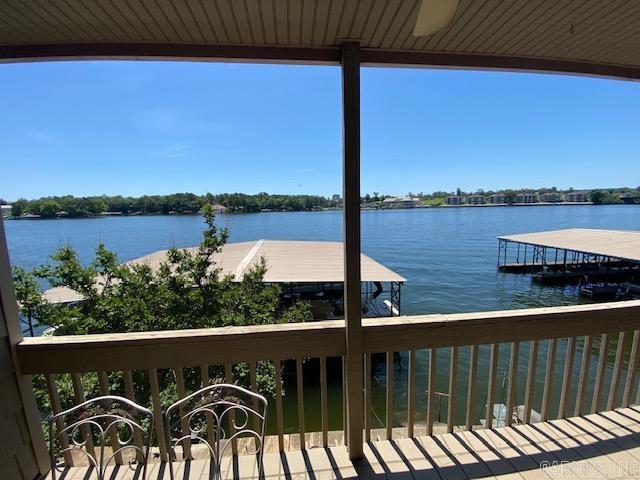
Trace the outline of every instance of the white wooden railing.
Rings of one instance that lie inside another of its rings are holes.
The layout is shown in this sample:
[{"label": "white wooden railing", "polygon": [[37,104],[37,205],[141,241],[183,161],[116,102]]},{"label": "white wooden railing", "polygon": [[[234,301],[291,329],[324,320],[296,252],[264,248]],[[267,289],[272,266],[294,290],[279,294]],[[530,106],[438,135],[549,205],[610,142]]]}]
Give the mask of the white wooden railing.
[{"label": "white wooden railing", "polygon": [[[433,435],[439,381],[446,384],[446,430],[478,428],[479,410],[487,403],[486,428],[495,427],[491,413],[496,397],[499,364],[505,366],[507,412],[512,412],[517,403],[519,391],[524,405],[523,423],[532,421],[530,411],[538,409],[543,420],[626,406],[639,402],[637,370],[640,338],[640,300],[603,304],[444,315],[430,315],[363,320],[363,344],[365,372],[365,440],[371,440],[372,360],[385,353],[386,391],[384,435],[388,438],[398,435],[397,426],[406,424],[402,435]],[[243,362],[249,365],[251,388],[256,389],[256,362],[274,362],[276,378],[280,378],[282,361],[295,360],[296,369],[298,433],[301,448],[308,448],[304,418],[303,360],[310,358],[320,358],[319,382],[321,397],[321,445],[328,444],[330,413],[327,404],[327,358],[346,355],[344,323],[340,320],[312,323],[117,334],[27,338],[18,345],[17,352],[22,375],[45,375],[53,413],[62,409],[56,382],[64,375],[71,375],[75,404],[84,400],[80,375],[96,371],[102,394],[111,392],[107,372],[122,372],[125,396],[138,401],[132,371],[145,371],[150,381],[152,408],[160,419],[161,404],[157,373],[165,368],[173,370],[179,397],[185,397],[184,368],[196,368],[200,373],[202,384],[208,383],[209,366],[216,365],[224,369],[226,381],[233,381],[232,365]],[[396,412],[399,408],[394,391],[394,357],[399,353],[407,359],[406,378],[406,421],[400,421]],[[276,382],[275,402],[278,449],[285,449],[281,384]],[[417,391],[416,367],[420,359],[426,367],[425,389]],[[162,458],[166,458],[162,422],[156,422],[157,443]],[[425,421],[417,429],[417,399],[426,401]],[[610,366],[607,360],[612,344],[616,354]],[[437,368],[443,358],[447,358],[448,368]],[[552,397],[559,392],[556,409]],[[457,415],[458,404],[463,405],[463,412]],[[514,421],[511,415],[507,415],[506,424]]]}]

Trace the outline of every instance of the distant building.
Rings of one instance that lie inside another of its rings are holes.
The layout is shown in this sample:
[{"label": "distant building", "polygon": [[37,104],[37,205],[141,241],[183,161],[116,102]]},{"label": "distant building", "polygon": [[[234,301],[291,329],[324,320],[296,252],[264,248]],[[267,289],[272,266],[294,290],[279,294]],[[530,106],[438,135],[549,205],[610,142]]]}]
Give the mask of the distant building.
[{"label": "distant building", "polygon": [[220,204],[213,204],[211,206],[214,212],[218,214],[223,214],[227,212],[227,207],[224,206]]},{"label": "distant building", "polygon": [[507,196],[503,194],[494,194],[489,197],[490,201],[490,203],[495,204],[503,204],[507,203]]},{"label": "distant building", "polygon": [[382,208],[416,208],[421,206],[421,202],[419,198],[407,197],[391,197],[383,200],[382,204]]},{"label": "distant building", "polygon": [[445,204],[450,205],[461,205],[463,202],[463,197],[455,195],[451,196],[447,196],[445,199]]},{"label": "distant building", "polygon": [[475,205],[482,204],[486,203],[486,199],[484,196],[480,195],[470,195],[465,198],[467,204]]},{"label": "distant building", "polygon": [[557,203],[562,201],[562,197],[559,193],[549,192],[545,193],[539,194],[539,199],[541,202],[550,203]]},{"label": "distant building", "polygon": [[537,194],[531,193],[521,193],[516,195],[515,202],[518,203],[525,203],[523,204],[535,203],[539,200]]},{"label": "distant building", "polygon": [[565,201],[568,202],[586,202],[588,201],[589,191],[574,191],[565,194]]},{"label": "distant building", "polygon": [[12,216],[12,205],[0,205],[0,216],[3,218],[7,217]]}]

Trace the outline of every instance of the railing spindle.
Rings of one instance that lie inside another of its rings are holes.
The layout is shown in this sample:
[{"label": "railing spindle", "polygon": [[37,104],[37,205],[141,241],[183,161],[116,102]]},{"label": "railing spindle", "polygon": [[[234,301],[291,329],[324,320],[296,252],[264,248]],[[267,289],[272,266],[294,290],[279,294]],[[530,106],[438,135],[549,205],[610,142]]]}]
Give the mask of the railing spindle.
[{"label": "railing spindle", "polygon": [[296,358],[296,378],[297,394],[298,416],[300,443],[301,450],[306,450],[305,431],[304,402],[303,364],[302,358]]},{"label": "railing spindle", "polygon": [[519,342],[513,342],[511,345],[508,388],[507,395],[507,407],[505,417],[506,425],[511,426],[513,422],[513,413],[515,405],[517,384],[517,374],[519,354]]},{"label": "railing spindle", "polygon": [[606,369],[606,363],[608,355],[608,334],[604,333],[601,337],[599,352],[599,356],[597,369],[590,413],[595,413],[598,411],[601,392],[602,385]]},{"label": "railing spindle", "polygon": [[365,431],[365,442],[371,442],[371,354],[365,354],[365,376],[364,380],[365,392],[365,413],[364,417]]},{"label": "railing spindle", "polygon": [[465,425],[467,430],[472,430],[474,425],[476,393],[477,374],[478,352],[478,346],[473,344],[470,348],[470,357],[469,376],[467,392],[466,417]]},{"label": "railing spindle", "polygon": [[343,433],[344,431],[343,440],[345,447],[347,443],[347,431],[348,427],[347,422],[347,383],[346,362],[347,360],[345,355],[342,358],[342,413]]},{"label": "railing spindle", "polygon": [[619,384],[621,371],[623,362],[624,348],[624,344],[626,336],[626,332],[619,332],[619,334],[614,366],[607,404],[607,410],[612,410],[614,407],[616,396]]},{"label": "railing spindle", "polygon": [[201,365],[200,368],[201,384],[201,388],[203,388],[209,386],[210,380],[209,370],[209,366],[207,365]]},{"label": "railing spindle", "polygon": [[274,360],[275,374],[275,385],[276,419],[278,438],[278,446],[280,452],[284,452],[284,439],[283,416],[282,391],[281,360]]},{"label": "railing spindle", "polygon": [[150,369],[148,373],[149,375],[152,399],[153,411],[155,419],[156,434],[162,463],[168,461],[168,447],[171,448],[166,443],[164,419],[162,413],[163,411],[160,399],[157,369]]},{"label": "railing spindle", "polygon": [[321,356],[320,359],[320,376],[321,398],[321,409],[322,431],[322,446],[326,449],[328,446],[328,412],[327,389],[327,373],[326,369],[327,365],[327,360],[325,356]]},{"label": "railing spindle", "polygon": [[386,352],[386,436],[387,440],[391,440],[393,435],[392,428],[393,430],[393,395],[394,367],[393,363],[394,353],[392,352]]},{"label": "railing spindle", "polygon": [[[213,415],[208,410],[205,414],[207,427],[207,440],[211,446],[213,445],[215,440],[214,433],[214,428]],[[200,365],[201,389],[209,386],[210,382],[209,367],[208,365]]]},{"label": "railing spindle", "polygon": [[558,412],[558,418],[566,418],[567,413],[571,384],[575,354],[575,337],[569,337],[567,343],[565,361],[561,391]]},{"label": "railing spindle", "polygon": [[[83,390],[80,373],[73,373],[71,376],[74,393],[74,401],[77,406],[86,400]],[[92,457],[96,459],[96,454],[91,429],[89,425],[83,425],[81,428],[86,444],[85,445],[87,453]]]},{"label": "railing spindle", "polygon": [[539,346],[539,340],[530,341],[530,347],[528,363],[528,370],[524,405],[523,420],[526,425],[530,423],[533,400],[533,396],[535,388],[535,379],[536,375]]},{"label": "railing spindle", "polygon": [[[228,363],[224,365],[225,373],[225,382],[229,384],[234,384],[233,369],[232,364]],[[230,410],[228,420],[228,427],[230,432],[230,436],[232,436],[234,432],[235,416],[235,412]],[[232,455],[237,457],[238,453],[238,444],[237,437],[232,438]]]},{"label": "railing spindle", "polygon": [[[53,414],[56,415],[62,412],[62,408],[56,383],[56,376],[52,374],[45,375],[46,386],[50,400]],[[63,433],[56,436],[60,443],[62,451],[69,448],[69,438],[67,433]],[[63,454],[63,458],[66,466],[73,466],[74,464],[71,452],[67,450]],[[58,432],[62,432],[66,427],[62,418],[56,419],[56,427]]]},{"label": "railing spindle", "polygon": [[638,360],[638,349],[640,341],[640,330],[635,330],[634,333],[632,347],[627,370],[627,374],[624,391],[623,390],[622,407],[628,407],[630,402],[631,392],[637,376],[636,368]]},{"label": "railing spindle", "polygon": [[407,435],[410,439],[414,437],[415,407],[416,392],[415,391],[415,374],[416,364],[415,366],[416,359],[415,350],[409,350],[408,367],[408,375],[407,398]]},{"label": "railing spindle", "polygon": [[549,416],[549,411],[554,379],[555,361],[557,346],[557,339],[554,338],[549,340],[544,386],[541,413],[541,420],[546,421]]},{"label": "railing spindle", "polygon": [[637,405],[639,405],[640,403],[640,386],[639,386],[636,391],[636,396],[634,404]]},{"label": "railing spindle", "polygon": [[581,362],[579,380],[577,390],[577,394],[574,411],[574,416],[582,415],[584,411],[584,403],[586,395],[590,365],[592,346],[592,341],[591,336],[588,335],[584,337],[583,352]]},{"label": "railing spindle", "polygon": [[[250,374],[250,379],[251,391],[257,394],[257,365],[255,361],[251,361],[253,362],[249,362]],[[260,424],[259,420],[257,416],[253,415],[253,423],[254,431],[260,431]],[[259,411],[258,401],[255,398],[253,402],[253,407],[255,411]]]},{"label": "railing spindle", "polygon": [[[126,397],[130,400],[134,402],[136,401],[135,394],[135,390],[134,386],[133,377],[131,370],[125,370],[123,372],[125,392]],[[142,462],[145,459],[142,452],[144,448],[141,433],[139,429],[135,428],[133,430],[133,435],[134,445],[137,447],[136,452],[136,458],[138,462]]]},{"label": "railing spindle", "polygon": [[447,432],[452,433],[455,424],[456,404],[457,371],[458,357],[458,346],[452,346],[450,352],[450,361],[449,384],[449,393],[447,417]]},{"label": "railing spindle", "polygon": [[493,405],[496,382],[497,365],[499,352],[499,344],[491,344],[490,359],[487,393],[487,399],[485,420],[487,429],[491,429],[493,425]]},{"label": "railing spindle", "polygon": [[[191,449],[190,433],[189,420],[185,417],[186,413],[184,407],[180,407],[179,410],[181,429],[182,436],[185,437],[182,442],[183,448],[183,458],[186,460],[192,460]],[[184,375],[183,368],[178,366],[173,369],[175,377],[177,391],[178,397],[180,400],[186,397],[186,392],[184,382]]]},{"label": "railing spindle", "polygon": [[435,412],[435,406],[434,404],[437,376],[436,368],[437,364],[437,348],[431,348],[428,355],[429,361],[428,379],[427,404],[427,428],[426,432],[427,436],[431,436],[433,433],[433,424]]},{"label": "railing spindle", "polygon": [[[114,458],[117,465],[121,465],[124,463],[123,460],[122,453],[118,452],[120,445],[116,428],[109,428],[109,434],[111,445],[113,452],[116,452]],[[98,372],[101,395],[105,396],[111,394],[110,389],[108,377],[107,373],[103,371]]]}]

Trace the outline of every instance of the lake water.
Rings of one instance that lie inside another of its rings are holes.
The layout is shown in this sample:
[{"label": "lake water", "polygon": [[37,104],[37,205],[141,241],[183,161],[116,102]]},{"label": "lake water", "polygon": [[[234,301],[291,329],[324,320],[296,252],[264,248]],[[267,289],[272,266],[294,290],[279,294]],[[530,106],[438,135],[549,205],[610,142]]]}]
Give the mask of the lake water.
[{"label": "lake water", "polygon": [[[402,290],[402,313],[406,315],[433,313],[446,313],[575,304],[579,301],[573,288],[542,287],[532,284],[527,276],[497,273],[497,236],[564,228],[595,228],[640,230],[640,206],[620,205],[616,206],[557,206],[461,208],[362,211],[362,251],[405,277],[407,281]],[[28,268],[45,263],[58,246],[69,244],[76,248],[82,261],[88,262],[96,245],[102,241],[124,261],[173,245],[181,247],[196,245],[203,227],[202,218],[197,216],[139,216],[4,222],[12,264]],[[304,240],[340,240],[342,235],[342,216],[340,212],[265,213],[240,215],[219,215],[218,222],[229,228],[231,242],[261,239]],[[396,367],[394,392],[397,424],[403,420],[406,401],[406,354],[402,354]],[[305,379],[305,400],[308,432],[319,428],[319,393],[315,379]],[[384,360],[374,361],[373,416],[384,420]],[[341,391],[339,383],[331,386],[329,399],[331,406],[330,428],[341,429]],[[458,421],[463,421],[464,394],[469,354],[462,348],[460,352]],[[296,415],[295,387],[288,386],[285,404],[289,429],[295,431]],[[426,352],[417,352],[417,392],[426,390]],[[447,391],[448,350],[439,351],[439,391]],[[488,352],[483,346],[479,360],[479,391],[486,387]],[[520,379],[526,374],[527,342],[520,350]],[[505,373],[508,363],[509,348],[502,348],[498,371]],[[543,373],[539,370],[535,404],[540,402]],[[425,395],[418,395],[417,412],[425,412]],[[559,344],[558,359],[564,358],[564,344]],[[546,355],[546,343],[541,342],[540,359]],[[484,395],[478,395],[478,409],[484,404]],[[517,401],[522,401],[524,384],[517,394]],[[441,407],[446,413],[446,398]],[[559,388],[554,390],[556,403]],[[556,378],[562,373],[558,366]]]},{"label": "lake water", "polygon": [[[577,227],[640,230],[640,206],[610,206],[496,207],[363,211],[362,216],[362,251],[405,277],[407,281],[402,290],[402,314],[446,313],[570,304],[577,302],[575,294],[559,288],[534,286],[525,276],[500,274],[496,271],[498,235]],[[69,244],[77,250],[82,261],[88,262],[96,245],[102,241],[124,261],[171,246],[191,246],[198,243],[203,224],[200,216],[137,216],[133,217],[108,217],[93,219],[71,219],[5,222],[12,264],[28,268],[47,262],[49,257],[59,246]],[[261,239],[306,240],[340,240],[342,235],[342,212],[315,212],[267,213],[217,216],[219,223],[229,228],[231,242]]]}]

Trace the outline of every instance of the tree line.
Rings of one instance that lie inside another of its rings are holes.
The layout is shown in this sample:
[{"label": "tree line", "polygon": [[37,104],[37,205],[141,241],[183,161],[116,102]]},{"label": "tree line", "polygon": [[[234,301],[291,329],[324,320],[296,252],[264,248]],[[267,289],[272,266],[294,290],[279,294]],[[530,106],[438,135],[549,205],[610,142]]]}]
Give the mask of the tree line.
[{"label": "tree line", "polygon": [[[63,196],[52,196],[29,200],[21,198],[11,203],[13,216],[36,215],[42,218],[71,217],[86,217],[97,216],[107,212],[129,215],[176,214],[192,214],[200,212],[204,205],[223,205],[228,213],[253,213],[263,211],[307,211],[330,208],[339,208],[343,204],[340,195],[333,196],[272,194],[262,192],[257,194],[229,193],[196,195],[192,193],[177,193],[166,195],[145,195],[140,197],[103,195],[99,196],[77,197],[71,195]],[[565,189],[552,188],[487,190],[479,189],[474,192],[466,192],[459,188],[452,192],[436,191],[429,193],[408,193],[408,197],[416,197],[426,203],[437,200],[441,202],[449,195],[488,195],[500,193],[513,198],[520,193],[554,193],[563,194],[573,192],[573,188]],[[634,198],[629,203],[637,203],[636,199],[640,192],[640,186],[635,189],[623,187],[619,188],[591,190],[590,197],[594,204],[622,203],[624,196]],[[390,196],[374,192],[361,197],[361,202],[367,204],[381,202]],[[0,204],[10,204],[5,200],[0,198]]]},{"label": "tree line", "polygon": [[270,194],[262,192],[257,194],[231,193],[198,195],[191,193],[178,193],[167,195],[146,195],[138,197],[122,196],[91,196],[87,197],[63,196],[52,196],[29,200],[22,198],[11,203],[13,217],[19,217],[26,215],[37,215],[43,218],[53,218],[61,216],[72,217],[85,217],[96,216],[106,212],[118,213],[123,215],[144,214],[189,214],[198,213],[204,205],[223,205],[229,213],[256,212],[265,210],[278,211],[307,211],[316,209],[336,207],[341,203],[338,195],[331,198],[315,195],[296,195]]}]

